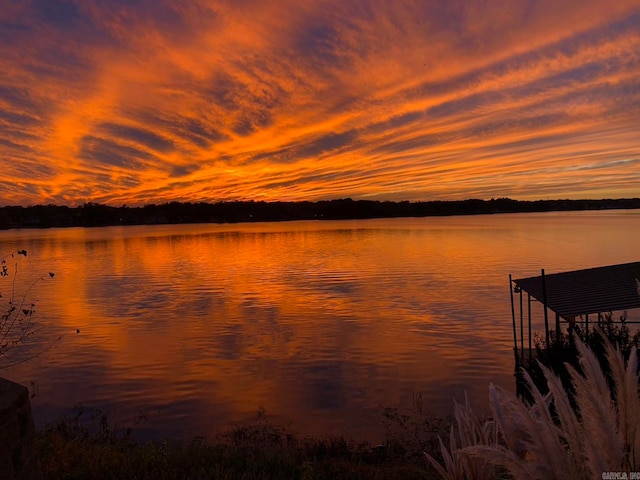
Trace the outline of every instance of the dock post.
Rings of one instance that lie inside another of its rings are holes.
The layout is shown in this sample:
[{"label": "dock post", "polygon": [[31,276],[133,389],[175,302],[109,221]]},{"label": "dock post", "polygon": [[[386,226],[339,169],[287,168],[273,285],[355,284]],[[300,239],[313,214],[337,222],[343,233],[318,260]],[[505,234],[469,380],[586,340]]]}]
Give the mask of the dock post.
[{"label": "dock post", "polygon": [[588,335],[589,329],[588,331],[589,325],[589,314],[586,314],[585,317],[585,336],[589,336]]},{"label": "dock post", "polygon": [[524,332],[523,309],[523,304],[522,291],[520,288],[519,295],[519,308],[520,320],[520,324],[521,356],[522,360],[524,361],[525,352],[524,351]]},{"label": "dock post", "polygon": [[515,312],[514,302],[513,295],[513,287],[512,276],[513,275],[509,274],[509,287],[511,304],[512,322],[513,330],[514,350],[516,361],[516,373],[519,366],[518,357],[517,338]]},{"label": "dock post", "polygon": [[532,360],[532,336],[531,315],[531,296],[528,292],[527,294],[528,310],[528,324],[529,356],[529,361],[531,364]]},{"label": "dock post", "polygon": [[545,273],[544,269],[541,269],[541,274],[543,294],[543,300],[544,314],[545,326],[546,346],[548,351],[550,346],[549,339],[549,329],[548,318],[547,305],[546,286]]}]

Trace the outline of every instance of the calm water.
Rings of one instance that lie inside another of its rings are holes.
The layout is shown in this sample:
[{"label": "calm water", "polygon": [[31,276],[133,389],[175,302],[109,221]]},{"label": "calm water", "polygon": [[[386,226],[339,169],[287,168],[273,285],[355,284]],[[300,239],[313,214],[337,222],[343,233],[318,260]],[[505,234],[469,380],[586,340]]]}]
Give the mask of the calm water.
[{"label": "calm water", "polygon": [[44,325],[37,338],[45,340],[70,332],[46,354],[25,365],[4,370],[2,375],[31,386],[37,423],[54,420],[77,404],[105,409],[124,427],[143,414],[147,420],[136,426],[141,436],[187,437],[215,434],[230,424],[253,417],[258,408],[302,433],[343,433],[375,439],[382,432],[381,407],[411,408],[415,394],[421,394],[427,409],[438,415],[451,414],[453,398],[462,401],[466,391],[476,410],[487,409],[488,383],[493,382],[513,389],[513,360],[508,278],[537,275],[542,267],[549,273],[639,260],[640,211],[610,211],[354,221],[266,223],[258,224],[118,227],[87,229],[18,230],[0,232],[0,252],[27,249],[30,255],[20,264],[19,285],[52,270],[56,277],[37,284],[32,296],[37,302],[37,319]]}]

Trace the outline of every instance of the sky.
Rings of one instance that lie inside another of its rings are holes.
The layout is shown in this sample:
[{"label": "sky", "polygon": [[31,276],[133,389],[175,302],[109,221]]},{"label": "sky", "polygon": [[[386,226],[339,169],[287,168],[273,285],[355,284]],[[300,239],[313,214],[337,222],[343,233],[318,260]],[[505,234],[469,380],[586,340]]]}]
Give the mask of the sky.
[{"label": "sky", "polygon": [[131,206],[171,201],[210,202],[238,200],[293,201],[343,198],[410,201],[505,197],[521,199],[640,197],[640,0],[64,0],[0,0],[0,205],[58,204],[74,206],[89,202]]}]

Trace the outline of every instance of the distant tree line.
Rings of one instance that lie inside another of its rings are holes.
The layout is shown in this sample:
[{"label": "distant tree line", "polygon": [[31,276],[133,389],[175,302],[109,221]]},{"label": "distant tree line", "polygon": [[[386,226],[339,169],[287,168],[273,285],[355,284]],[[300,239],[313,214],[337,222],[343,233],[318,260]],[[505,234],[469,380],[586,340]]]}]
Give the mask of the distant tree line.
[{"label": "distant tree line", "polygon": [[525,201],[502,198],[487,200],[473,199],[458,201],[393,202],[388,201],[356,200],[345,199],[311,202],[267,202],[243,201],[208,203],[193,203],[173,202],[161,204],[151,204],[139,207],[109,206],[90,202],[77,207],[50,205],[0,207],[0,229],[54,227],[165,224],[194,223],[225,223],[300,220],[321,220],[414,217],[529,212],[617,209],[640,209],[640,198],[593,200],[547,200]]}]

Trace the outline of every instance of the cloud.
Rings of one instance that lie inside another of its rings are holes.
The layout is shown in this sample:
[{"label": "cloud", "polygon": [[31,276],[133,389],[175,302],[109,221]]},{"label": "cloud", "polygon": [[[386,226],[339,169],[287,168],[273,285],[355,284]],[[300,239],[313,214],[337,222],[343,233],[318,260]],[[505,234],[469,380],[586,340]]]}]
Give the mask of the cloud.
[{"label": "cloud", "polygon": [[510,195],[519,198],[637,195],[639,147],[636,124],[640,114],[640,6],[637,2],[555,1],[463,1],[317,0],[312,2],[203,0],[186,4],[174,0],[70,1],[56,3],[37,1],[9,3],[1,21],[0,126],[0,173],[7,184],[1,203],[81,203],[88,200],[133,204],[167,200],[214,201],[227,199],[312,200],[337,197],[422,200]]},{"label": "cloud", "polygon": [[146,129],[118,124],[104,123],[97,126],[101,132],[121,140],[130,141],[134,143],[139,144],[149,149],[164,152],[172,150],[174,147],[172,141],[161,136]]},{"label": "cloud", "polygon": [[79,157],[91,161],[96,161],[104,164],[138,170],[143,168],[143,163],[136,160],[151,158],[151,155],[144,151],[124,145],[119,144],[111,140],[92,136],[84,136],[81,142]]}]

